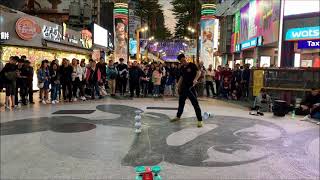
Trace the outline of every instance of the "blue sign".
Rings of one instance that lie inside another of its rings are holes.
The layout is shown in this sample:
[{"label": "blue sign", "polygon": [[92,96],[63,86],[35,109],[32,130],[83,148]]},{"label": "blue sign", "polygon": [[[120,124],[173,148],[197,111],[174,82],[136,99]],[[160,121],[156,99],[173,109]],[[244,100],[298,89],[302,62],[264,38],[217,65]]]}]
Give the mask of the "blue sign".
[{"label": "blue sign", "polygon": [[263,44],[263,40],[262,36],[260,36],[255,38],[242,42],[241,45],[241,50],[252,48],[258,46],[262,46]]},{"label": "blue sign", "polygon": [[286,34],[285,39],[286,41],[295,40],[303,40],[320,39],[320,26],[314,26],[316,27],[311,27],[297,28],[289,29]]},{"label": "blue sign", "polygon": [[303,41],[298,41],[298,49],[320,49],[320,40],[301,40]]}]

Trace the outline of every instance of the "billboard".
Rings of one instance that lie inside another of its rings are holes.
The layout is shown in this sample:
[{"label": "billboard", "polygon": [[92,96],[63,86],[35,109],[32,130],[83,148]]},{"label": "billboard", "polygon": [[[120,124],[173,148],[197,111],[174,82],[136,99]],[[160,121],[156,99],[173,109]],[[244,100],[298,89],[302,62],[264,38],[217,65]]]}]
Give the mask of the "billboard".
[{"label": "billboard", "polygon": [[96,24],[94,24],[94,44],[99,45],[104,47],[108,47],[108,31],[100,26]]},{"label": "billboard", "polygon": [[264,44],[268,44],[273,43],[278,41],[279,28],[280,16],[280,0],[271,0],[267,1],[263,0],[251,0],[251,1],[242,8],[241,7],[240,14],[241,23],[240,32],[240,42],[246,41],[259,36],[263,36]]},{"label": "billboard", "polygon": [[208,67],[209,64],[213,64],[213,55],[216,50],[217,46],[218,38],[217,39],[218,31],[218,22],[220,22],[216,19],[207,19],[201,21],[201,40],[200,49],[201,47],[200,56],[200,60],[204,62],[204,66],[207,67]]},{"label": "billboard", "polygon": [[128,27],[129,23],[128,14],[128,4],[124,3],[115,3],[114,16],[114,35],[115,33],[114,40],[114,45],[115,49],[114,54],[115,59],[113,60],[117,61],[121,58],[125,59],[124,60],[124,64],[128,62]]}]

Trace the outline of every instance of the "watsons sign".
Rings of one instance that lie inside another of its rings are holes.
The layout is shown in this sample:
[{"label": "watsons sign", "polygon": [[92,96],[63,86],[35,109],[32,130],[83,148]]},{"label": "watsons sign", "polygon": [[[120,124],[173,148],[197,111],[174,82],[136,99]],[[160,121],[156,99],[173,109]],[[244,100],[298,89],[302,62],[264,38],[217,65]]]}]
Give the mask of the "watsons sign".
[{"label": "watsons sign", "polygon": [[305,40],[320,39],[320,26],[314,26],[316,27],[311,27],[297,28],[289,29],[286,34],[285,39],[286,41],[299,40]]}]

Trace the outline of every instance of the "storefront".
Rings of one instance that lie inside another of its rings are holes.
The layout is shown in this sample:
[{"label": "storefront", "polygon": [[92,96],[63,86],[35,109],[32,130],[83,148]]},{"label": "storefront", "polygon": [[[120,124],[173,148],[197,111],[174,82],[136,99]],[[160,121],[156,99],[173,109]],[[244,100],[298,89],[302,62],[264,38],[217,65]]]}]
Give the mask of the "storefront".
[{"label": "storefront", "polygon": [[[50,61],[57,59],[61,61],[64,58],[72,59],[73,58],[88,60],[91,54],[92,40],[89,31],[85,30],[78,32],[67,28],[65,24],[59,25],[52,23],[36,17],[30,16],[21,12],[7,9],[9,11],[2,11],[1,16],[1,33],[4,37],[1,43],[1,58],[4,62],[8,61],[10,56],[20,56],[25,55],[30,62],[31,62],[35,69],[39,66],[42,60],[46,59]],[[10,36],[6,36],[7,33]]]},{"label": "storefront", "polygon": [[269,67],[277,64],[278,55],[277,52],[278,52],[277,48],[278,44],[280,13],[280,1],[276,0],[265,1],[261,0],[252,0],[244,6],[234,15],[233,26],[233,33],[231,39],[231,45],[232,61],[237,64],[243,65],[244,64],[250,64],[251,67]]},{"label": "storefront", "polygon": [[[11,56],[20,56],[25,55],[33,67],[35,71],[40,67],[42,59],[51,61],[57,59],[60,63],[63,58],[71,59],[75,58],[80,59],[85,59],[88,61],[91,55],[92,41],[92,34],[87,30],[83,30],[79,32],[67,28],[65,24],[60,25],[49,22],[40,18],[31,16],[21,12],[10,9],[1,9],[0,21],[1,31],[0,33],[1,37],[1,43],[0,50],[1,54],[0,58],[4,63],[8,61]],[[34,79],[34,89],[36,89],[37,79],[35,72]]]},{"label": "storefront", "polygon": [[319,13],[310,13],[306,14],[289,16],[285,18],[283,44],[284,47],[282,56],[284,61],[282,65],[286,67],[312,67],[319,68],[320,66],[320,20]]}]

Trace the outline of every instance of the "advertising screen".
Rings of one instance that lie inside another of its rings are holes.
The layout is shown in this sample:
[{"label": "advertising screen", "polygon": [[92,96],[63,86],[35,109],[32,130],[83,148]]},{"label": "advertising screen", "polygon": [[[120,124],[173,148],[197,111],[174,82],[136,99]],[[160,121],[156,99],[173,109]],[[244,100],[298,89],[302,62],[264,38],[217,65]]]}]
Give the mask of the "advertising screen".
[{"label": "advertising screen", "polygon": [[273,43],[278,41],[279,28],[280,14],[280,0],[267,0],[269,1],[261,0],[252,0],[240,10],[240,17],[241,21],[240,30],[240,42],[245,41],[259,36],[263,36],[264,44],[268,44]]},{"label": "advertising screen", "polygon": [[125,59],[124,60],[124,64],[128,62],[128,27],[129,23],[128,14],[128,5],[124,3],[115,3],[114,16],[114,32],[115,30],[114,37],[114,45],[115,49],[114,53],[115,61],[117,61],[121,58]]},{"label": "advertising screen", "polygon": [[100,26],[96,24],[94,24],[94,44],[106,47],[108,47],[108,31]]},{"label": "advertising screen", "polygon": [[218,20],[214,19],[209,19],[205,20],[202,20],[201,23],[201,46],[200,59],[204,62],[204,66],[207,67],[208,67],[209,64],[213,64],[213,60],[214,48],[216,48],[218,39],[217,38]]},{"label": "advertising screen", "polygon": [[133,55],[137,54],[137,41],[131,38],[130,37],[129,44],[129,52],[131,56],[135,56]]}]

